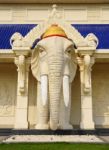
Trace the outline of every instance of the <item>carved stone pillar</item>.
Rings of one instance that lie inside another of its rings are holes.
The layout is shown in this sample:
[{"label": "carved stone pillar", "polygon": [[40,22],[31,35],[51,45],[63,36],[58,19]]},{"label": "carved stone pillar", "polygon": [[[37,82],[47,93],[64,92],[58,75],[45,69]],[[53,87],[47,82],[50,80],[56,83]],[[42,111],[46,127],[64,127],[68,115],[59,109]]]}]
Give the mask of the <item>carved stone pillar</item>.
[{"label": "carved stone pillar", "polygon": [[84,51],[80,50],[79,53],[78,62],[80,69],[80,73],[81,89],[81,117],[80,128],[83,129],[94,129],[95,127],[93,119],[93,115],[92,100],[92,92],[91,75],[91,68],[94,63],[94,57],[92,57],[92,55],[94,52],[94,50],[86,50]]},{"label": "carved stone pillar", "polygon": [[15,51],[15,53],[17,57],[15,59],[15,64],[17,65],[18,69],[17,68],[18,74],[17,89],[17,97],[16,108],[15,119],[15,123],[14,128],[17,129],[27,129],[28,127],[28,119],[27,121],[28,113],[28,81],[29,69],[29,65],[30,65],[27,58],[25,57],[28,55],[28,51],[27,51],[20,53],[21,52],[17,53],[19,51]]}]

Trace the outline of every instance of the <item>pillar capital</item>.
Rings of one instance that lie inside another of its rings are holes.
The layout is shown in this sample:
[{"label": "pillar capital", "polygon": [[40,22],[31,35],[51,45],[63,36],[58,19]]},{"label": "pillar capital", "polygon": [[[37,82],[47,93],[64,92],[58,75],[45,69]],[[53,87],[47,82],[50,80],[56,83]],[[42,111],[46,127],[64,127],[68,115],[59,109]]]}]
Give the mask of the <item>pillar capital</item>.
[{"label": "pillar capital", "polygon": [[77,51],[78,55],[78,56],[83,57],[81,56],[88,55],[93,56],[96,50],[96,47],[78,47]]},{"label": "pillar capital", "polygon": [[23,56],[28,57],[30,53],[30,49],[27,47],[16,47],[13,49],[13,53],[14,52],[16,56],[25,55]]},{"label": "pillar capital", "polygon": [[13,51],[14,52],[16,56],[14,62],[18,68],[17,70],[18,72],[18,92],[19,90],[20,94],[24,94],[25,92],[25,85],[26,71],[28,70],[29,72],[29,68],[30,64],[27,58],[29,56],[30,52],[30,50],[28,49],[22,49],[17,48],[13,49]]}]

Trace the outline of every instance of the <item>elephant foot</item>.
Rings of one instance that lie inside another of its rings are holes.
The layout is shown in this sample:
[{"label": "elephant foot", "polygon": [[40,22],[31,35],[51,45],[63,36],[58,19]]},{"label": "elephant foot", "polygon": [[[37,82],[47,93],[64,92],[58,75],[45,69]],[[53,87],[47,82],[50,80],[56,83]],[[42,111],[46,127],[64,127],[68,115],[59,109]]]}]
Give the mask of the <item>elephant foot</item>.
[{"label": "elephant foot", "polygon": [[53,130],[57,130],[58,129],[58,125],[56,123],[50,122],[50,129]]},{"label": "elephant foot", "polygon": [[48,130],[49,129],[49,125],[47,124],[42,124],[38,123],[35,127],[35,129],[44,130]]},{"label": "elephant foot", "polygon": [[70,124],[66,124],[62,125],[59,125],[59,129],[65,130],[69,130],[73,129],[73,126]]}]

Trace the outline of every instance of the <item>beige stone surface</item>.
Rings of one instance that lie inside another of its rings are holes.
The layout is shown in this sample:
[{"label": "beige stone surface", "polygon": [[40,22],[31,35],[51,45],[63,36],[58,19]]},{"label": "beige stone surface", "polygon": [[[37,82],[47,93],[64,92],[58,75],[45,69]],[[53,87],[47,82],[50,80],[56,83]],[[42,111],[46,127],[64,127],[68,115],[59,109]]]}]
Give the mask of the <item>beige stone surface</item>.
[{"label": "beige stone surface", "polygon": [[18,0],[0,0],[0,3],[109,3],[109,0],[22,0],[24,1]]},{"label": "beige stone surface", "polygon": [[1,63],[3,64],[0,64],[0,126],[3,127],[7,127],[12,126],[14,125],[15,113],[16,97],[17,88],[16,90],[17,83],[17,73],[15,65],[11,63],[9,64],[5,63]]},{"label": "beige stone surface", "polygon": [[94,112],[93,112],[95,124],[98,125],[105,126],[109,126],[109,97],[108,93],[109,89],[109,74],[108,76],[109,72],[109,64],[107,63],[102,64],[100,63],[101,64],[96,64],[93,66],[92,77],[92,87],[93,91],[92,92],[93,100],[93,104]]}]

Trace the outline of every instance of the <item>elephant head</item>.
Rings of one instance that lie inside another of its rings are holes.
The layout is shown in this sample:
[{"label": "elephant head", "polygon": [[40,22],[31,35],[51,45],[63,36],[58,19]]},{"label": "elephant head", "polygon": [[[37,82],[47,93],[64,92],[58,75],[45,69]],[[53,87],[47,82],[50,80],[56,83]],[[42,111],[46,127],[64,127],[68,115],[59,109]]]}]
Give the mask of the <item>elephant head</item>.
[{"label": "elephant head", "polygon": [[66,106],[68,105],[69,99],[69,84],[74,78],[76,71],[76,60],[74,48],[74,43],[70,40],[68,39],[66,34],[62,28],[56,25],[52,25],[42,36],[42,39],[38,42],[35,50],[33,51],[31,63],[32,72],[34,76],[37,80],[41,82],[41,89],[43,105],[46,105],[47,100],[49,99],[49,103],[50,111],[49,109],[50,115],[50,128],[54,130],[57,129],[58,124],[59,120],[58,115],[59,117],[59,107],[61,95],[63,92],[64,101]]}]

